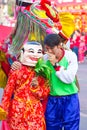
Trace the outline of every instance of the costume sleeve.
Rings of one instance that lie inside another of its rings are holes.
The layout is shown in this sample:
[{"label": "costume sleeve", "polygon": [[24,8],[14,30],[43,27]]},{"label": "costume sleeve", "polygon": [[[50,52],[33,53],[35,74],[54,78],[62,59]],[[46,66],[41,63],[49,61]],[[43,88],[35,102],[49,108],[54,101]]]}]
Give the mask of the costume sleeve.
[{"label": "costume sleeve", "polygon": [[35,98],[39,98],[41,100],[45,99],[48,95],[50,91],[49,84],[48,80],[47,80],[40,76],[39,78],[38,76],[38,86],[35,88],[31,88],[32,93],[37,97]]},{"label": "costume sleeve", "polygon": [[67,55],[66,56],[66,57],[68,60],[69,65],[68,65],[67,69],[62,66],[63,67],[59,67],[58,71],[56,68],[57,72],[56,70],[56,75],[59,79],[65,83],[69,84],[73,82],[75,78],[75,76],[77,72],[78,68],[78,64],[76,55],[73,53],[75,52],[69,51]]},{"label": "costume sleeve", "polygon": [[14,72],[12,73],[10,74],[12,75],[9,75],[7,84],[4,90],[3,96],[2,99],[2,103],[1,104],[3,109],[7,112],[8,112],[8,110],[10,103],[12,99],[13,94],[15,87],[16,80],[17,76],[16,78],[16,73]]}]

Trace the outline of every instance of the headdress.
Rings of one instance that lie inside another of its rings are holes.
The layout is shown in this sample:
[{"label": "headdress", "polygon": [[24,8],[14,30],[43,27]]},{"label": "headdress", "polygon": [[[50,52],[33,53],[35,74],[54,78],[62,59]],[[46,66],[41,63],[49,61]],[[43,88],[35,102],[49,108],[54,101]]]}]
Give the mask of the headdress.
[{"label": "headdress", "polygon": [[52,32],[58,33],[66,39],[69,39],[73,32],[74,32],[75,28],[74,16],[69,12],[58,12],[56,8],[56,10],[52,7],[51,6],[51,2],[48,0],[41,0],[41,2],[40,3],[43,8],[46,12],[46,14],[54,23],[54,27],[51,29],[52,28],[48,29],[50,32],[54,31]]},{"label": "headdress", "polygon": [[59,33],[64,37],[67,39],[70,38],[70,37],[73,33],[75,29],[75,26],[74,17],[71,13],[67,12],[62,12],[60,13],[59,14],[59,20],[62,26],[62,28],[60,32]]}]

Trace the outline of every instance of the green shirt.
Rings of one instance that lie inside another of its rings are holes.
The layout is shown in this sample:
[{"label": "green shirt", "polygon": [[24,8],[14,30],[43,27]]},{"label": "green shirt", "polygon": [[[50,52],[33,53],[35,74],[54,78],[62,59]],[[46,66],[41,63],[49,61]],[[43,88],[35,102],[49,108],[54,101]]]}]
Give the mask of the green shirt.
[{"label": "green shirt", "polygon": [[[57,96],[61,96],[74,94],[78,92],[78,89],[76,85],[76,79],[74,78],[73,82],[69,83],[66,83],[61,80],[60,79],[56,74],[56,71],[52,64],[51,64],[49,60],[47,60],[46,63],[51,69],[51,73],[50,84],[50,95]],[[58,61],[59,66],[63,66],[66,71],[69,65],[69,61],[68,61],[66,56],[65,55],[59,63]]]}]

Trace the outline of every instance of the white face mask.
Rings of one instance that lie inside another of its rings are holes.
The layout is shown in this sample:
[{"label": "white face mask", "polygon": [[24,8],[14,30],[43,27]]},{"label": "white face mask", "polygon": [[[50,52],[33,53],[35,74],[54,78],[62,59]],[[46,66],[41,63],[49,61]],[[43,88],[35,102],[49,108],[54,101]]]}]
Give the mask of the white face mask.
[{"label": "white face mask", "polygon": [[[30,44],[32,43],[31,41],[29,45],[29,42],[28,44],[24,44],[24,51],[25,52],[21,51],[21,56],[20,60],[22,64],[29,66],[35,66],[36,62],[37,64],[38,59],[42,57],[43,56],[42,52],[42,48],[41,44]],[[33,41],[33,43],[34,43],[34,42]]]}]

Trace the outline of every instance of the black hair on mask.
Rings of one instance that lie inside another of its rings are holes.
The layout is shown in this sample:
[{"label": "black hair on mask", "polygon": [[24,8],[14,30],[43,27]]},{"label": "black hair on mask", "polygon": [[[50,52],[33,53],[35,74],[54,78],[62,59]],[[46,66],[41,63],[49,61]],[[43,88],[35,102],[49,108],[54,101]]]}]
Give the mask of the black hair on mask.
[{"label": "black hair on mask", "polygon": [[23,51],[24,54],[24,48],[20,49]]}]

